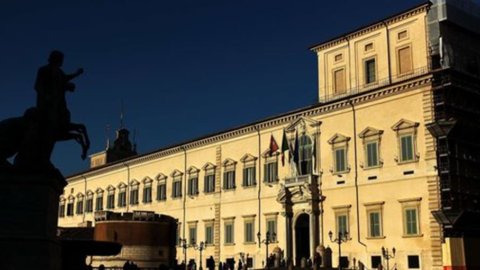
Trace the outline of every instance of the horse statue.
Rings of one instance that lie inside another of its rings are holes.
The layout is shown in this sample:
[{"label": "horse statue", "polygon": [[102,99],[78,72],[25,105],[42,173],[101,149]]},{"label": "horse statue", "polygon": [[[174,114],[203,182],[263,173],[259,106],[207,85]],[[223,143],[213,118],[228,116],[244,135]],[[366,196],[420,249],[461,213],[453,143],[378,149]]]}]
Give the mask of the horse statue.
[{"label": "horse statue", "polygon": [[38,71],[35,86],[37,93],[37,103],[35,108],[28,109],[23,116],[4,120],[0,122],[0,169],[13,166],[7,160],[16,154],[13,167],[17,167],[25,169],[34,169],[43,170],[53,168],[50,159],[56,141],[74,140],[80,144],[82,149],[81,158],[85,159],[90,146],[90,142],[85,125],[78,123],[72,123],[70,117],[70,113],[66,105],[65,95],[67,91],[72,92],[75,90],[75,84],[69,81],[83,73],[83,69],[79,69],[76,73],[66,75],[61,68],[63,61],[63,54],[59,51],[53,51],[50,55],[48,64],[42,67]]}]

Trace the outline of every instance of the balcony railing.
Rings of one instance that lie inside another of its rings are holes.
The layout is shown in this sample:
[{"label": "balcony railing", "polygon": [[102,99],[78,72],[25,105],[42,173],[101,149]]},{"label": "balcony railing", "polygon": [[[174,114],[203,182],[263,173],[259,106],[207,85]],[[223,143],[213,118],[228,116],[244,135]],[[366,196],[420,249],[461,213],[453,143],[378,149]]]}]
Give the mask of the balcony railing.
[{"label": "balcony railing", "polygon": [[289,187],[290,186],[301,185],[305,183],[306,183],[310,184],[312,181],[312,175],[310,174],[306,174],[308,175],[301,175],[294,177],[286,177],[285,180],[285,186]]},{"label": "balcony railing", "polygon": [[[424,66],[413,70],[413,71],[408,73],[399,75],[391,76],[391,78],[386,78],[380,79],[376,82],[357,86],[347,89],[344,93],[336,94],[324,95],[320,97],[320,102],[323,103],[330,101],[340,99],[349,96],[353,95],[385,86],[391,84],[396,83],[410,79],[427,73],[430,71],[428,66]],[[333,89],[333,86],[328,86],[327,89]],[[320,91],[325,93],[325,87]]]}]

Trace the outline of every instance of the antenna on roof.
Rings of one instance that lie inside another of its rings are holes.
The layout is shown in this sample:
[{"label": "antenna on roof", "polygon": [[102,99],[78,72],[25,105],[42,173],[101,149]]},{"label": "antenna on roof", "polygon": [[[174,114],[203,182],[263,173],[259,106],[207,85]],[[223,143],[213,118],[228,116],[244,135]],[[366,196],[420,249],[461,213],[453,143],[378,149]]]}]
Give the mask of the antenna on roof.
[{"label": "antenna on roof", "polygon": [[124,109],[123,98],[121,101],[120,116],[120,129],[123,129],[124,127]]},{"label": "antenna on roof", "polygon": [[133,133],[133,151],[136,152],[136,146],[137,148],[136,139],[136,128],[134,128]]},{"label": "antenna on roof", "polygon": [[110,147],[110,124],[107,124],[105,127],[106,144],[106,149],[107,151]]}]

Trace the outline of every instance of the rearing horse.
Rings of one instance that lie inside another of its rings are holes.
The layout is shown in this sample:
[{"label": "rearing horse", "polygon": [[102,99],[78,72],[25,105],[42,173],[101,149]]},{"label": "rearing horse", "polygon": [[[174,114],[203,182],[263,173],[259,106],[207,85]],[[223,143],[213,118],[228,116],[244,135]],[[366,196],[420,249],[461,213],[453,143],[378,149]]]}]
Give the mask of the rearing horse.
[{"label": "rearing horse", "polygon": [[[52,51],[48,59],[49,63],[38,70],[37,77],[35,84],[35,89],[37,92],[37,106],[42,118],[43,131],[48,135],[53,144],[57,141],[61,141],[74,139],[81,145],[82,149],[81,158],[85,159],[90,146],[90,142],[86,128],[83,124],[76,123],[72,123],[70,119],[70,113],[66,104],[65,93],[68,91],[73,92],[75,89],[75,84],[71,83],[70,81],[83,73],[83,69],[78,69],[78,71],[72,74],[65,74],[61,68],[63,64],[64,54],[59,51]],[[53,149],[53,145],[50,147]]]}]

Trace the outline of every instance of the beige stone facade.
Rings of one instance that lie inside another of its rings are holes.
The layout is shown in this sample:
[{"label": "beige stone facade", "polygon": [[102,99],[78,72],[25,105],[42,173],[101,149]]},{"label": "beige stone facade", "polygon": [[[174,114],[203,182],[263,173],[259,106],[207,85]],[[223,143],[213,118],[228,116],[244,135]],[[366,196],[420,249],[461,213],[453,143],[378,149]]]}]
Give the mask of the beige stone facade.
[{"label": "beige stone facade", "polygon": [[[400,269],[442,269],[441,227],[430,213],[440,208],[435,142],[426,125],[433,121],[432,71],[430,67],[427,28],[428,5],[421,5],[403,13],[318,45],[312,48],[318,59],[319,101],[316,105],[238,128],[109,164],[70,176],[62,198],[63,213],[59,220],[60,226],[76,226],[86,221],[94,221],[95,210],[109,210],[120,212],[143,210],[169,215],[179,220],[179,238],[208,242],[202,258],[213,256],[217,263],[233,257],[237,262],[242,255],[252,259],[253,267],[263,267],[267,247],[259,242],[265,239],[267,230],[276,234],[269,247],[270,253],[276,246],[297,263],[301,257],[312,258],[320,244],[333,250],[333,267],[338,264],[338,245],[330,241],[328,232],[332,230],[334,239],[339,231],[349,232],[349,240],[342,244],[342,254],[351,265],[362,263],[370,269],[378,263],[386,264],[381,252],[382,248],[396,249],[395,257],[388,262]],[[284,131],[292,148],[298,138],[300,169],[295,169],[286,152],[286,164],[282,166],[281,149],[269,155],[271,136],[281,147]],[[185,258],[199,260],[199,252],[189,247]],[[184,260],[183,250],[178,246],[177,259]],[[288,248],[289,236],[292,242]]]}]

